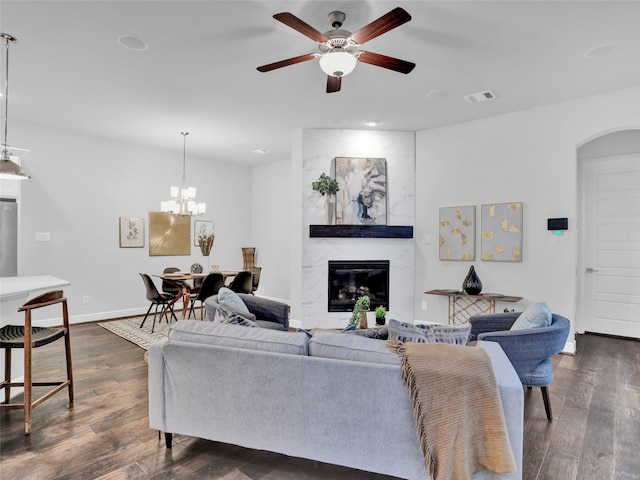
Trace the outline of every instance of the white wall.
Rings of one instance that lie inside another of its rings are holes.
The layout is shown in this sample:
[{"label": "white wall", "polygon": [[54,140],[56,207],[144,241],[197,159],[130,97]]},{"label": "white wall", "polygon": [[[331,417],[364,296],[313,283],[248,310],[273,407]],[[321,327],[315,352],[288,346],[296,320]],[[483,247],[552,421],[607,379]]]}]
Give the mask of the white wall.
[{"label": "white wall", "polygon": [[[420,186],[417,191],[416,237],[418,245],[416,256],[416,312],[419,319],[442,321],[447,318],[447,298],[419,293],[434,288],[458,289],[470,266],[474,265],[486,292],[497,292],[525,297],[519,304],[498,304],[498,312],[505,307],[521,309],[537,301],[547,301],[553,311],[574,320],[576,311],[577,213],[577,148],[586,141],[605,132],[639,127],[640,119],[639,105],[640,89],[634,88],[422,132],[417,135],[416,184]],[[480,223],[479,207],[482,203],[524,202],[523,253],[521,263],[502,263],[479,261],[479,227],[476,234],[476,262],[448,262],[438,260],[438,241],[426,246],[419,241],[425,235],[438,239],[438,209],[442,206],[476,205],[478,227]],[[569,217],[569,230],[559,240],[559,246],[551,245],[551,233],[546,230],[546,219],[552,217]],[[420,310],[420,302],[428,301],[428,311]]]},{"label": "white wall", "polygon": [[[139,272],[160,273],[165,266],[175,266],[187,270],[195,262],[207,265],[198,247],[193,246],[189,256],[150,257],[148,247],[148,211],[159,211],[160,201],[168,199],[170,186],[180,184],[182,171],[182,140],[178,132],[168,132],[176,136],[176,152],[167,152],[109,139],[98,138],[23,122],[13,121],[11,143],[31,150],[22,163],[33,178],[22,183],[19,267],[20,276],[49,274],[71,281],[65,292],[69,300],[69,311],[73,323],[146,312],[148,305]],[[251,245],[251,169],[213,160],[189,156],[187,142],[187,184],[197,187],[197,200],[207,202],[207,213],[198,219],[214,221],[216,237],[210,262],[225,268],[240,268],[242,264],[241,247]],[[144,217],[146,230],[145,248],[119,248],[118,225],[121,217]],[[36,232],[51,232],[51,242],[34,241]],[[82,296],[89,296],[89,304],[82,304]],[[238,195],[244,189],[248,194]]]},{"label": "white wall", "polygon": [[262,267],[260,282],[257,294],[264,296],[273,297],[287,300],[291,297],[290,288],[290,253],[292,220],[291,215],[291,160],[286,160],[252,168],[252,187],[251,191],[252,199],[251,215],[252,221],[252,246],[256,246],[256,265]]}]

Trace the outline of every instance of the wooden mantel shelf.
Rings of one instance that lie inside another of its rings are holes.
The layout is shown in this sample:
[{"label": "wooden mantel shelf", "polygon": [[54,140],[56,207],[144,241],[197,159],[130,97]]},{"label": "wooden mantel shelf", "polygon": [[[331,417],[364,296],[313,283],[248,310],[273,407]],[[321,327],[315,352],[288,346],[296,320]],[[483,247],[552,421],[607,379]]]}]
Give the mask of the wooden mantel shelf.
[{"label": "wooden mantel shelf", "polygon": [[348,238],[413,238],[413,226],[375,225],[310,225],[310,237],[315,238],[325,238],[329,237]]}]

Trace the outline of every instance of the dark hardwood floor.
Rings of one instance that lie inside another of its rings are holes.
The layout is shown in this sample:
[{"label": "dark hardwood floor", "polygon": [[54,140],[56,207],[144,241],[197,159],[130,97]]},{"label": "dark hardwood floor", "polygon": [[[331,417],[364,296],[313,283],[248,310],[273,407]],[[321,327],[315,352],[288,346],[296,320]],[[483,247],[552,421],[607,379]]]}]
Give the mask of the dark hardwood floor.
[{"label": "dark hardwood floor", "polygon": [[[23,435],[23,412],[18,410],[0,412],[0,475],[1,479],[123,479],[154,478],[159,479],[276,480],[311,479],[389,479],[384,476],[177,435],[173,449],[167,450],[155,430],[149,430],[147,416],[147,368],[142,349],[94,324],[80,324],[71,328],[75,383],[75,404],[69,408],[66,393],[58,394],[33,411],[33,433],[29,436]],[[561,355],[554,357],[555,379],[550,389],[554,422],[547,422],[539,388],[525,394],[524,479],[583,480],[640,480],[640,342],[587,334],[578,337],[578,352],[575,356]],[[63,362],[62,344],[58,342],[35,350],[35,378],[62,372]]]}]

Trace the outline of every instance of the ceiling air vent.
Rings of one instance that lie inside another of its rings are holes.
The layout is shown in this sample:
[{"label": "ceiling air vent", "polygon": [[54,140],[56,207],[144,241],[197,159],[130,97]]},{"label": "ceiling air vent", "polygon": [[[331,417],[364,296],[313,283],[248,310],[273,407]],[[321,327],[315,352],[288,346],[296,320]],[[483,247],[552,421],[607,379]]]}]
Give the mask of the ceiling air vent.
[{"label": "ceiling air vent", "polygon": [[495,99],[496,97],[495,93],[489,90],[481,92],[465,96],[465,100],[470,104],[482,102]]}]

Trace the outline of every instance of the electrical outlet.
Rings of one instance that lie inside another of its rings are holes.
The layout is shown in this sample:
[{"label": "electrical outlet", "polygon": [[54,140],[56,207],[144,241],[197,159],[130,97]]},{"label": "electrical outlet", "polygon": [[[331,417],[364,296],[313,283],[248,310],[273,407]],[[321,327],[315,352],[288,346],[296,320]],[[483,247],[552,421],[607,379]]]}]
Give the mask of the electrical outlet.
[{"label": "electrical outlet", "polygon": [[428,305],[427,301],[422,301],[422,310],[428,310]]},{"label": "electrical outlet", "polygon": [[83,296],[83,304],[89,304],[89,297],[90,296],[87,295]]}]

